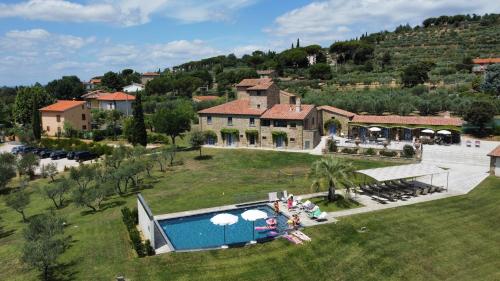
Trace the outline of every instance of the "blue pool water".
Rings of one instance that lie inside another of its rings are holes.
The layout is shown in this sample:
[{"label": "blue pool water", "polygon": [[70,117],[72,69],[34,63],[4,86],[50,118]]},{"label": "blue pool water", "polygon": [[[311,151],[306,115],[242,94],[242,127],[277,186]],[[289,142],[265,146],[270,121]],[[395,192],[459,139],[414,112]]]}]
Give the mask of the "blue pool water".
[{"label": "blue pool water", "polygon": [[[184,250],[199,249],[216,248],[221,246],[248,242],[254,240],[253,231],[257,240],[269,237],[269,231],[254,231],[253,223],[242,218],[241,214],[247,210],[254,209],[258,209],[267,213],[269,217],[275,216],[273,209],[266,205],[257,205],[220,212],[210,213],[159,221],[159,223],[165,233],[176,250]],[[226,226],[224,242],[224,227],[213,224],[209,219],[220,213],[229,213],[238,216],[239,220],[236,224]],[[281,233],[287,228],[287,217],[281,214],[277,217],[278,225],[276,232]],[[255,226],[266,226],[265,219],[255,221]]]}]

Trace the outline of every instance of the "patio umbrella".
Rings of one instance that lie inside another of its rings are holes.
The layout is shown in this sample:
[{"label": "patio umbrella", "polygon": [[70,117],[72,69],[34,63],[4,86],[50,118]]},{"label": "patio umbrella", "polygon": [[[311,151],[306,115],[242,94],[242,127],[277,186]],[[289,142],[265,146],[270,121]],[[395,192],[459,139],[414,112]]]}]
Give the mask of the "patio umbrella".
[{"label": "patio umbrella", "polygon": [[420,132],[424,133],[427,133],[431,134],[435,133],[433,130],[429,129],[425,129]]},{"label": "patio umbrella", "polygon": [[380,128],[376,127],[372,127],[368,129],[370,132],[379,132],[382,130]]},{"label": "patio umbrella", "polygon": [[[223,226],[224,228],[224,244],[226,244],[226,226],[228,225],[232,225],[238,222],[238,217],[234,215],[226,213],[222,213],[216,215],[210,219],[211,222],[216,225]],[[224,246],[222,247],[226,247],[228,246]]]},{"label": "patio umbrella", "polygon": [[451,132],[447,130],[439,130],[441,131],[437,131],[437,134],[447,135],[451,135]]},{"label": "patio umbrella", "polygon": [[252,227],[253,241],[251,242],[255,243],[255,221],[259,219],[267,219],[268,216],[267,213],[260,210],[255,209],[251,209],[246,211],[241,214],[242,218],[248,221],[251,221],[253,225]]}]

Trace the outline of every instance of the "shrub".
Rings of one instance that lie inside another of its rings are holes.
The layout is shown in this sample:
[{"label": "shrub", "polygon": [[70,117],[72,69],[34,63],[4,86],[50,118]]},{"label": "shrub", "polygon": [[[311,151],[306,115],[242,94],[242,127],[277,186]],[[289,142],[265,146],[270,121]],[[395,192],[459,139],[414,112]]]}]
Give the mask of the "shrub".
[{"label": "shrub", "polygon": [[343,153],[352,154],[357,154],[358,150],[357,148],[344,148],[340,151]]},{"label": "shrub", "polygon": [[151,132],[150,131],[147,135],[147,142],[150,143],[163,143],[168,144],[168,140],[167,136],[166,136],[162,134]]},{"label": "shrub", "polygon": [[121,208],[122,215],[122,219],[129,233],[129,236],[132,243],[134,249],[139,257],[143,257],[148,254],[152,251],[154,255],[154,248],[153,250],[150,243],[148,239],[145,244],[142,242],[139,231],[137,230],[136,226],[138,222],[138,213],[137,209],[131,210],[127,207]]},{"label": "shrub", "polygon": [[380,155],[388,157],[393,157],[397,156],[397,153],[398,152],[394,151],[383,150],[379,152]]},{"label": "shrub", "polygon": [[375,150],[372,148],[368,148],[368,149],[364,151],[365,156],[366,155],[370,155],[372,156],[376,154]]},{"label": "shrub", "polygon": [[336,152],[338,151],[338,147],[335,141],[331,139],[329,139],[327,145],[328,151],[331,152]]},{"label": "shrub", "polygon": [[146,240],[145,243],[144,248],[145,246],[145,251],[147,252],[145,252],[148,256],[152,256],[155,255],[155,251],[151,244],[150,240]]},{"label": "shrub", "polygon": [[410,158],[414,157],[415,153],[415,150],[412,145],[407,144],[405,145],[404,145],[403,149],[403,153],[404,157],[409,158]]}]

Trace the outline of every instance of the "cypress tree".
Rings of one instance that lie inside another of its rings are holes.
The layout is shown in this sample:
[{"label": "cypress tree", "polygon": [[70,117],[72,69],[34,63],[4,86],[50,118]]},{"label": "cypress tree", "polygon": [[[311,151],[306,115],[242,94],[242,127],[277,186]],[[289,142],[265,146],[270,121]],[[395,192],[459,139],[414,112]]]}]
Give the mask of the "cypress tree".
[{"label": "cypress tree", "polygon": [[33,98],[32,115],[32,128],[34,137],[37,141],[41,139],[41,121],[39,109],[38,96],[36,93]]},{"label": "cypress tree", "polygon": [[296,48],[299,48],[300,46],[300,42],[298,37],[297,39]]},{"label": "cypress tree", "polygon": [[141,93],[137,93],[133,109],[133,122],[132,137],[131,137],[133,145],[139,144],[145,147],[147,144],[147,134],[145,125],[144,121],[144,117],[142,105]]}]

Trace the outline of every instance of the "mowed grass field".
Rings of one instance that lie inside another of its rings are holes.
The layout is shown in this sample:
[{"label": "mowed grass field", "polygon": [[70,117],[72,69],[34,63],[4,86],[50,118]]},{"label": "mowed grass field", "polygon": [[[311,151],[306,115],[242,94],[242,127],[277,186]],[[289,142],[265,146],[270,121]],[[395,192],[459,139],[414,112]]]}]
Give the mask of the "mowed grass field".
[{"label": "mowed grass field", "polygon": [[[71,237],[71,247],[61,256],[57,276],[61,280],[113,280],[116,276],[123,275],[130,280],[500,280],[500,179],[491,177],[468,195],[345,218],[338,223],[310,228],[303,230],[314,240],[310,243],[298,246],[281,239],[269,243],[234,249],[186,253],[175,253],[137,259],[131,247],[125,227],[121,220],[120,208],[124,206],[135,207],[135,196],[113,197],[106,201],[104,210],[91,214],[71,204],[58,212],[68,223],[65,233]],[[203,150],[213,156],[211,160],[198,161],[193,159],[197,152],[181,152],[177,157],[185,163],[164,173],[154,172],[154,178],[144,180],[147,187],[141,191],[155,214],[188,210],[234,203],[237,199],[258,197],[270,191],[285,190],[297,194],[309,192],[310,181],[303,176],[318,157],[304,154],[237,150]],[[20,259],[23,242],[21,216],[5,206],[3,195],[0,195],[0,261],[0,280],[36,280],[39,273],[24,266]],[[41,196],[37,190],[48,181],[38,180],[30,185],[32,202],[26,212],[28,216],[51,210],[51,202]],[[358,169],[391,165],[384,162],[353,161]],[[296,175],[293,180],[289,177],[278,177],[277,170]],[[361,233],[356,231],[365,225],[368,231]]]}]

